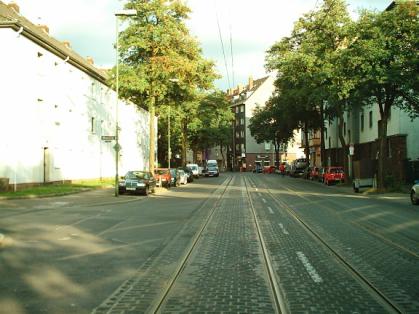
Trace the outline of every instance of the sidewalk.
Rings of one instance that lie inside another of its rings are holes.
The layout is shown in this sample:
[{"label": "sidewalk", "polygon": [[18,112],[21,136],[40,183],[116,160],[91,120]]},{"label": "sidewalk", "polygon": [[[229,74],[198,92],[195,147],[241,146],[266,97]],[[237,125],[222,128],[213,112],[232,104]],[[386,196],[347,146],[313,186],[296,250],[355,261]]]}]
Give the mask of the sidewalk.
[{"label": "sidewalk", "polygon": [[[0,218],[2,210],[6,209],[21,210],[58,208],[80,206],[97,206],[122,203],[130,202],[145,199],[145,197],[141,195],[136,195],[126,194],[115,197],[113,188],[107,188],[103,189],[94,189],[77,193],[69,194],[60,196],[56,196],[35,198],[9,199],[5,198],[0,200]],[[160,188],[156,188],[156,194],[161,195],[166,193],[166,189]]]}]

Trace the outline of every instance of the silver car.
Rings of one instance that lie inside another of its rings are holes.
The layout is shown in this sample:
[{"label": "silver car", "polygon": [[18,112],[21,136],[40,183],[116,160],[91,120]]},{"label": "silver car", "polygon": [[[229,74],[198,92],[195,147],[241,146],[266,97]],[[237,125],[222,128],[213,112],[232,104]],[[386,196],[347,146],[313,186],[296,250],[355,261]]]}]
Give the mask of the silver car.
[{"label": "silver car", "polygon": [[419,205],[419,180],[416,180],[414,185],[412,186],[410,194],[411,201],[413,205]]}]

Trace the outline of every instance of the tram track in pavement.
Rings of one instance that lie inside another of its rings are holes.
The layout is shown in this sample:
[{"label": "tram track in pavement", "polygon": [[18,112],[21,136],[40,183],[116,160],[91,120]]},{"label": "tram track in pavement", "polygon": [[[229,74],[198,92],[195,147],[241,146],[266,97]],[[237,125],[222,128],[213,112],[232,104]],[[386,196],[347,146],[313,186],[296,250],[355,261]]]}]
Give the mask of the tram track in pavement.
[{"label": "tram track in pavement", "polygon": [[[275,275],[267,248],[259,225],[258,220],[246,179],[244,181],[247,199],[249,200],[251,214],[253,218],[254,225],[256,229],[261,252],[263,257],[265,274],[268,279],[271,290],[271,295],[273,299],[275,313],[289,313]],[[228,189],[228,184],[222,194],[222,195],[212,209],[211,213],[202,227],[185,256],[180,263],[177,270],[156,304],[149,312],[152,313],[161,313],[164,305],[171,291],[174,287],[177,280],[187,265],[192,254],[199,244],[199,242],[211,220],[218,204]]]},{"label": "tram track in pavement", "polygon": [[[358,221],[351,220],[350,223],[362,229],[370,234],[375,237],[383,241],[397,249],[402,251],[407,254],[412,258],[419,260],[419,251],[415,252],[411,249],[394,241],[383,234],[377,229],[377,226],[370,226],[375,223],[369,221],[369,225]],[[289,187],[283,186],[284,190],[285,189],[294,195],[302,199],[305,203],[309,203],[318,206],[327,210],[331,214],[340,219],[341,219],[341,214],[337,213],[332,207],[325,205],[325,203],[321,201],[315,201],[305,196],[300,194],[296,191]],[[408,238],[404,239],[412,242],[413,247],[419,245],[419,241],[415,239]],[[328,202],[334,203],[337,206],[342,206],[342,204],[338,204],[332,199],[328,199]],[[291,186],[294,188],[296,186]]]},{"label": "tram track in pavement", "polygon": [[[366,276],[361,272],[342,254],[338,252],[335,248],[308,223],[301,216],[296,210],[290,207],[288,203],[278,198],[264,182],[265,187],[262,188],[263,191],[268,194],[273,201],[281,208],[286,210],[289,215],[303,227],[312,237],[314,239],[331,253],[331,254],[351,275],[355,279],[367,290],[369,294],[381,304],[390,313],[406,313],[407,311],[396,302],[384,292]],[[306,200],[303,196],[299,195],[294,191],[281,184],[281,188],[285,188],[290,192],[295,194],[295,196],[302,198]],[[258,193],[260,193],[261,187],[259,185]],[[408,249],[403,251],[410,253]],[[253,186],[256,186],[255,182]]]},{"label": "tram track in pavement", "polygon": [[[164,261],[167,263],[167,258],[173,259],[173,253],[171,253],[171,243],[176,241],[179,237],[183,237],[191,232],[191,225],[195,224],[197,219],[195,214],[176,237],[168,240],[161,248],[156,249],[145,264],[138,269],[138,276],[127,280],[105,300],[97,307],[93,309],[92,314],[121,312],[121,309],[127,309],[141,313],[158,313],[179,276],[182,272],[189,258],[211,218],[221,199],[234,177],[228,177],[223,182],[218,189],[214,190],[210,195],[195,211],[198,214],[207,206],[212,196],[217,194],[217,190],[222,190],[203,221],[197,231],[180,258],[176,268],[169,277],[162,283],[161,278],[157,277],[155,273],[161,274],[161,270],[156,270],[151,268]],[[150,281],[160,286],[161,290],[157,295],[147,295],[150,291],[141,293],[142,289],[135,287],[138,285],[151,286]],[[131,294],[138,298],[140,293],[144,299],[134,304],[131,303],[132,298]]]}]

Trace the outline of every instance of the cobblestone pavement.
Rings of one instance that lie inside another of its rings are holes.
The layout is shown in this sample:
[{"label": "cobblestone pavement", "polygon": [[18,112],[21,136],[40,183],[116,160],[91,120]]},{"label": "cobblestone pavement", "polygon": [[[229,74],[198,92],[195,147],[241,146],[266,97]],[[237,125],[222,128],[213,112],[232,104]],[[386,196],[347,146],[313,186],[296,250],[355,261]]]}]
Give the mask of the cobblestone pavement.
[{"label": "cobblestone pavement", "polygon": [[227,178],[224,182],[214,193],[214,197],[208,198],[185,225],[177,235],[159,248],[151,255],[147,262],[140,267],[134,276],[125,282],[110,296],[95,309],[94,308],[93,313],[144,313],[149,312],[159,298],[177,267],[179,262],[191,244],[192,241],[208,215],[210,210],[218,198],[222,193],[229,179]]},{"label": "cobblestone pavement", "polygon": [[[254,180],[259,187],[275,186],[274,196],[287,204],[336,251],[350,264],[401,309],[404,313],[419,313],[419,261],[417,253],[418,246],[414,249],[412,243],[418,243],[418,237],[411,231],[402,229],[408,229],[410,213],[403,214],[395,206],[388,203],[362,198],[353,198],[346,195],[335,196],[327,195],[324,187],[322,192],[318,189],[311,190],[303,181],[274,177],[259,177]],[[365,303],[365,295],[355,296],[354,292],[361,290],[355,286],[350,287],[347,279],[342,278],[331,285],[325,282],[312,289],[315,295],[329,295],[321,298],[315,307],[320,307],[324,300],[330,300],[323,305],[344,304],[343,299],[339,299],[340,291],[345,291],[349,306],[361,312],[379,311],[377,305],[370,309],[370,302]],[[313,265],[318,271],[319,276],[329,281],[343,275],[330,273],[332,267],[321,269],[321,256],[318,256],[322,249],[313,247],[309,256],[313,256]],[[280,221],[275,224],[268,223],[266,228],[271,228],[274,235],[283,234],[283,230],[279,224],[288,226],[286,213],[280,208],[275,208],[275,212],[269,220]],[[385,221],[396,222],[400,228],[387,233],[382,230],[378,233],[365,228],[365,222],[375,227],[385,225]],[[284,240],[274,236],[272,243],[272,250],[279,246],[283,248],[298,247],[298,244],[287,243],[281,244]],[[278,264],[281,268],[288,259],[281,250],[282,257]],[[377,208],[361,216],[359,212],[363,210],[369,210],[378,204]],[[284,270],[278,270],[282,279],[286,273]],[[266,211],[260,210],[261,214],[268,220]],[[266,189],[261,197],[269,198]],[[324,293],[319,292],[321,288],[326,288]],[[295,229],[293,239],[288,241],[295,241]],[[332,310],[340,311],[337,307]],[[367,308],[361,306],[369,304]]]},{"label": "cobblestone pavement", "polygon": [[273,302],[263,263],[263,259],[245,186],[242,177],[236,176],[216,210],[198,245],[180,277],[176,282],[162,311],[166,313],[275,313]]},{"label": "cobblestone pavement", "polygon": [[384,307],[371,297],[365,289],[323,246],[304,230],[301,224],[291,217],[287,210],[275,203],[265,189],[266,185],[250,177],[250,181],[254,187],[252,193],[256,210],[260,220],[260,224],[271,256],[274,267],[291,313],[382,313],[386,311]]}]

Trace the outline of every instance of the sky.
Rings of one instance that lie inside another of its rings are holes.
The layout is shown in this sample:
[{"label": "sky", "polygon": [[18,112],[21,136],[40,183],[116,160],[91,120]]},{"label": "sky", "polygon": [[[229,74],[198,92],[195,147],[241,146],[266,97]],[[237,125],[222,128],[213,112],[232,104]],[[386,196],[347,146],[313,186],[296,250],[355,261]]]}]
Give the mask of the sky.
[{"label": "sky", "polygon": [[[266,76],[264,67],[265,53],[272,45],[283,37],[289,35],[293,27],[294,22],[305,13],[316,8],[321,4],[322,0],[260,0],[256,1],[244,0],[185,0],[192,11],[187,24],[191,33],[200,43],[205,58],[215,60],[217,72],[223,77],[215,82],[216,87],[223,90],[240,84],[245,85],[250,76],[256,79]],[[115,29],[115,12],[123,8],[124,0],[14,0],[20,7],[21,14],[34,23],[49,25],[50,35],[59,40],[69,40],[74,51],[84,57],[91,56],[98,67],[112,67],[115,63],[115,51],[113,47],[116,38]],[[356,19],[356,13],[360,8],[382,11],[390,4],[392,0],[347,0],[349,12]],[[220,32],[224,48],[224,54],[221,43]],[[1,0],[7,3],[11,1]]]}]

